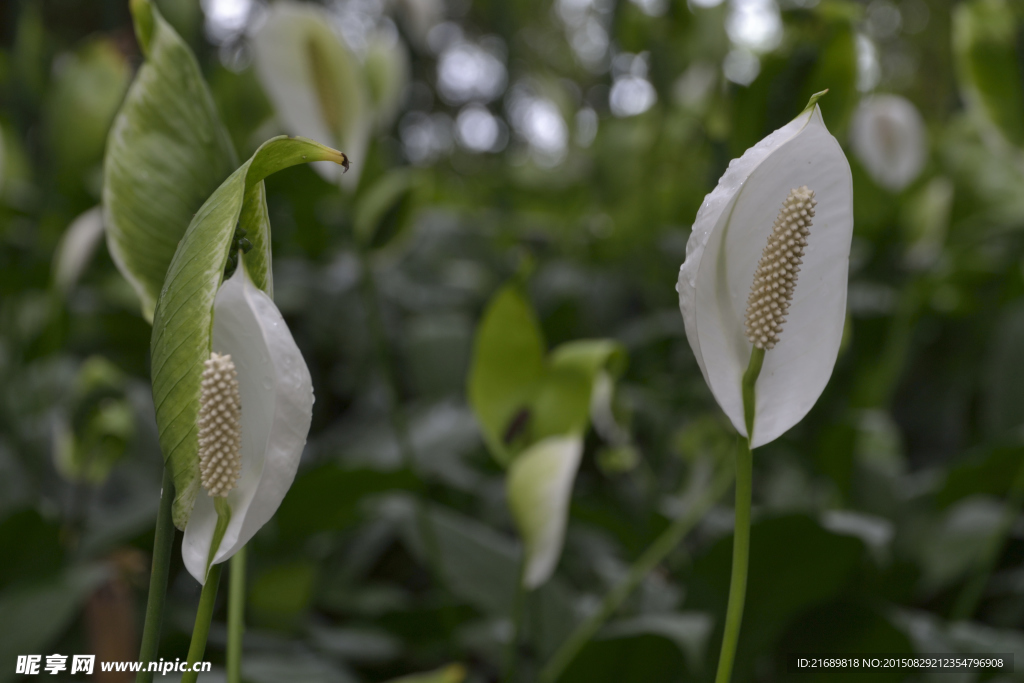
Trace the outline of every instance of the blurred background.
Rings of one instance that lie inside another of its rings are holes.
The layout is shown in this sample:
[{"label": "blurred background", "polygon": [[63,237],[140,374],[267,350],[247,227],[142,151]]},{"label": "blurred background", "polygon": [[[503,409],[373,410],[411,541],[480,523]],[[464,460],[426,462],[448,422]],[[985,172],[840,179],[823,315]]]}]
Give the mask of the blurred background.
[{"label": "blurred background", "polygon": [[[624,345],[629,363],[606,398],[604,428],[591,430],[573,495],[565,549],[554,579],[528,599],[520,679],[528,682],[574,627],[708,480],[736,443],[687,345],[674,286],[695,212],[731,159],[800,112],[811,94],[829,87],[820,109],[854,169],[855,222],[845,338],[832,379],[814,410],[792,431],[755,453],[751,577],[734,681],[845,680],[843,673],[790,675],[785,653],[1015,653],[1024,668],[1024,480],[1024,47],[1020,4],[989,0],[339,0],[316,5],[343,46],[364,104],[362,127],[326,143],[347,151],[354,165],[340,187],[309,166],[293,167],[266,180],[273,235],[275,297],[311,369],[316,396],[312,430],[295,483],[276,516],[250,543],[244,678],[250,682],[377,682],[461,661],[471,682],[497,681],[521,552],[505,501],[503,472],[488,453],[465,395],[475,332],[487,300],[512,276],[524,277],[548,347],[570,340],[608,337]],[[0,681],[13,681],[16,654],[95,653],[102,661],[137,658],[161,473],[148,366],[150,328],[107,250],[100,204],[106,134],[141,60],[126,0],[0,0]],[[593,683],[711,681],[717,659],[731,558],[732,502],[728,494],[637,591],[559,680]],[[278,4],[255,0],[156,0],[155,4],[195,52],[240,159],[270,136],[300,131],[311,116],[278,96],[255,41]],[[181,564],[178,532],[160,655],[171,660],[186,654],[200,588]],[[432,572],[413,518],[416,496],[433,508],[442,571]],[[219,605],[206,654],[222,681],[225,610]],[[414,458],[405,458],[395,432],[405,423]],[[870,680],[932,680],[888,670]],[[941,681],[989,680],[974,674],[941,674]]]}]

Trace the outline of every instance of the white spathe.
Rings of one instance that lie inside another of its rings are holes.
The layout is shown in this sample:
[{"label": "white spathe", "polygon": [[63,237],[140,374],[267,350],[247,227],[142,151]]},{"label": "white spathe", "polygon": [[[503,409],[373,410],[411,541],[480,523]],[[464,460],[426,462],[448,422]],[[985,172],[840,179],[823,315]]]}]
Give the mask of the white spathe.
[{"label": "white spathe", "polygon": [[[236,486],[227,496],[231,518],[213,562],[223,562],[237,552],[273,516],[294,480],[311,422],[313,395],[310,373],[281,314],[269,296],[253,284],[240,263],[234,275],[221,286],[215,300],[211,351],[230,355],[237,370],[241,403],[241,473]],[[206,565],[217,519],[213,499],[203,490],[198,496],[184,533],[182,552],[186,568],[201,583],[205,583]]]},{"label": "white spathe", "polygon": [[[273,4],[251,36],[251,44],[257,76],[268,95],[282,124],[290,135],[307,137],[343,151],[353,161],[351,172],[343,174],[343,167],[331,162],[316,162],[311,165],[326,180],[340,183],[351,189],[357,185],[373,123],[369,91],[362,65],[331,26],[332,16],[322,7],[306,3],[279,2]],[[336,123],[328,120],[329,115],[337,117]],[[318,65],[313,59],[323,60]]]},{"label": "white spathe", "polygon": [[518,456],[509,467],[506,483],[509,506],[524,544],[525,560],[523,583],[526,588],[531,590],[540,586],[550,578],[556,567],[561,554],[567,522],[572,489],[583,451],[583,444],[581,435],[549,437],[540,441]]},{"label": "white spathe", "polygon": [[924,121],[915,106],[905,98],[897,95],[877,95],[863,99],[854,113],[851,130],[851,141],[854,152],[877,184],[892,191],[899,192],[919,176],[927,159],[927,144]]},{"label": "white spathe", "polygon": [[732,161],[715,189],[707,195],[695,219],[676,287],[689,343],[712,393],[739,433],[746,437],[740,381],[749,363],[752,347],[745,334],[744,317],[753,276],[777,214],[791,190],[805,185],[815,192],[817,207],[792,302],[779,343],[766,353],[756,388],[756,414],[750,447],[758,447],[777,438],[803,418],[824,390],[836,362],[845,320],[848,270],[853,225],[852,178],[848,162],[836,139],[827,130],[816,104]]}]

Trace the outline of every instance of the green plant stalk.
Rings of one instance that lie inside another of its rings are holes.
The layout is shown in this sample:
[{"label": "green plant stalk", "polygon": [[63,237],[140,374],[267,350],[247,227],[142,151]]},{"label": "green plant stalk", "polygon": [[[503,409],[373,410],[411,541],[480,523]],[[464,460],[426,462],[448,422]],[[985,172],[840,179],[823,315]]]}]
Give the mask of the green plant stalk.
[{"label": "green plant stalk", "polygon": [[198,676],[198,672],[193,670],[195,664],[203,659],[213,614],[223,563],[211,565],[207,573],[206,581],[203,587],[197,612],[190,646],[187,657],[188,669],[182,676],[181,683],[196,683]]},{"label": "green plant stalk", "polygon": [[505,683],[513,683],[518,662],[519,643],[526,597],[526,591],[524,582],[526,563],[526,554],[524,549],[523,555],[517,575],[517,580],[512,607],[511,620],[512,630],[505,651],[502,679]]},{"label": "green plant stalk", "polygon": [[[404,467],[418,476],[417,464],[408,429],[408,422],[401,400],[397,377],[388,352],[389,344],[381,316],[377,289],[370,259],[367,253],[360,251],[361,263],[363,270],[364,299],[369,320],[369,327],[381,369],[384,373],[391,397],[390,417]],[[449,635],[456,627],[456,618],[453,611],[453,601],[444,576],[440,549],[435,528],[429,513],[426,492],[422,483],[414,492],[415,497],[417,530],[424,543],[428,566],[433,579],[444,594],[444,603],[443,615]]]},{"label": "green plant stalk", "polygon": [[744,609],[749,561],[750,517],[752,494],[752,450],[750,446],[755,418],[756,395],[755,386],[763,364],[765,351],[754,347],[748,367],[742,379],[742,392],[747,440],[741,440],[737,454],[736,479],[735,523],[731,579],[722,644],[715,683],[730,683]]},{"label": "green plant stalk", "polygon": [[187,660],[189,670],[182,675],[181,683],[195,683],[199,673],[192,670],[195,663],[201,660],[204,654],[212,618],[218,586],[224,563],[213,563],[231,517],[231,512],[226,497],[214,496],[214,505],[218,516],[208,555],[206,581],[202,589]]},{"label": "green plant stalk", "polygon": [[975,565],[973,574],[958,596],[950,615],[952,621],[968,620],[972,617],[984,593],[985,588],[1002,552],[1009,534],[1024,505],[1024,463],[1022,463],[1015,476],[1008,493],[1003,515],[999,525],[991,537],[983,555]]},{"label": "green plant stalk", "polygon": [[242,647],[243,643],[246,577],[246,558],[247,550],[244,545],[231,559],[231,570],[228,603],[228,636],[226,660],[227,683],[241,683]]},{"label": "green plant stalk", "polygon": [[[162,625],[162,616],[165,603],[170,563],[175,532],[171,515],[174,496],[173,479],[169,468],[164,466],[161,493],[156,523],[149,590],[140,651],[138,661],[144,664],[158,659],[159,644]],[[136,683],[151,683],[153,679],[153,671],[140,670],[136,678]]]},{"label": "green plant stalk", "polygon": [[653,569],[663,562],[697,523],[726,491],[733,481],[733,468],[725,467],[718,474],[707,493],[657,537],[631,567],[626,577],[606,594],[598,610],[581,623],[562,644],[542,670],[538,679],[539,683],[555,683],[591,639]]}]

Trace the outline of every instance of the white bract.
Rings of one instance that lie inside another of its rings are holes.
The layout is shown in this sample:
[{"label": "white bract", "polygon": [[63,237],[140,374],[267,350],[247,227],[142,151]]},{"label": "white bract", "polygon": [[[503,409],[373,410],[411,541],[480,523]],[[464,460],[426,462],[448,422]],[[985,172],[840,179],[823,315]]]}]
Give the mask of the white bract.
[{"label": "white bract", "polygon": [[923,169],[927,156],[927,143],[923,119],[913,104],[903,97],[895,95],[877,95],[863,99],[855,112],[852,123],[851,140],[854,151],[876,183],[888,189],[898,192],[915,180]]},{"label": "white bract", "polygon": [[849,258],[853,227],[851,170],[841,148],[825,126],[816,103],[732,162],[714,190],[706,197],[695,219],[676,287],[689,343],[712,393],[738,432],[747,437],[740,381],[750,362],[753,345],[747,335],[748,302],[761,259],[781,210],[794,190],[812,192],[813,223],[798,259],[799,277],[789,296],[782,324],[772,327],[773,334],[756,387],[756,417],[750,444],[753,449],[777,438],[804,417],[824,390],[836,360],[844,326]]},{"label": "white bract", "polygon": [[[272,5],[251,37],[256,72],[274,107],[281,122],[290,135],[306,137],[346,151],[350,159],[364,160],[373,121],[369,91],[362,65],[331,26],[331,16],[321,7],[304,3],[280,2]],[[317,162],[312,165],[326,180],[354,188],[357,184],[361,167],[359,163],[343,177],[343,168],[331,162]]]},{"label": "white bract", "polygon": [[528,589],[534,589],[546,582],[555,570],[560,557],[565,535],[572,489],[583,451],[582,437],[578,435],[549,437],[540,441],[518,456],[509,467],[506,484],[509,505],[524,543],[525,561],[523,584]]},{"label": "white bract", "polygon": [[[200,411],[200,455],[204,486],[210,487],[199,494],[184,533],[182,552],[186,567],[201,584],[205,582],[207,563],[218,517],[210,490],[225,496],[232,515],[212,563],[219,563],[231,557],[272,517],[293,482],[311,422],[313,395],[310,373],[280,313],[268,295],[254,285],[240,262],[234,275],[221,286],[215,298],[211,358],[204,373],[203,400]],[[240,447],[234,441],[236,434],[230,423],[237,410],[240,401]],[[232,482],[235,464],[241,464],[236,483]],[[223,416],[228,426],[218,425],[217,416]],[[220,474],[214,470],[220,464],[225,468]],[[228,399],[224,406],[210,405],[221,401]],[[233,389],[233,381],[237,381],[237,395]]]}]

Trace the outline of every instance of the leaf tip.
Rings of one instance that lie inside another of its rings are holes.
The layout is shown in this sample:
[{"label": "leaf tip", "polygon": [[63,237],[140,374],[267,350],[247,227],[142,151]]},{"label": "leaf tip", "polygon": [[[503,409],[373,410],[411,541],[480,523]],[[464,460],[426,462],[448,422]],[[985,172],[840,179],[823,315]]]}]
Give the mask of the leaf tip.
[{"label": "leaf tip", "polygon": [[148,56],[150,44],[152,39],[155,23],[155,10],[149,0],[130,0],[129,4],[133,19],[135,34],[141,50],[145,56]]},{"label": "leaf tip", "polygon": [[825,89],[812,95],[804,109],[801,113],[806,113],[811,110],[815,107],[819,99],[829,92],[829,89]]}]

